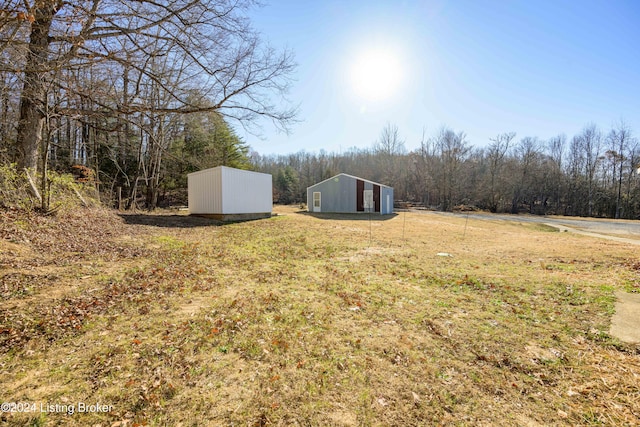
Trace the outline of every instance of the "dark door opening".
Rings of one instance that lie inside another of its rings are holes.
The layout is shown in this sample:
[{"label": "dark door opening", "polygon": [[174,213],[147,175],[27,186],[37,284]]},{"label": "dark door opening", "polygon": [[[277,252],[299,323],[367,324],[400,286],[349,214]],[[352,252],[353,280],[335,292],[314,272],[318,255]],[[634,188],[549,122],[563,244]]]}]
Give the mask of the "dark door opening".
[{"label": "dark door opening", "polygon": [[381,189],[379,185],[378,185],[373,184],[373,193],[374,211],[379,213],[381,210]]},{"label": "dark door opening", "polygon": [[364,181],[360,180],[357,180],[356,185],[356,195],[357,211],[360,212],[364,212]]}]

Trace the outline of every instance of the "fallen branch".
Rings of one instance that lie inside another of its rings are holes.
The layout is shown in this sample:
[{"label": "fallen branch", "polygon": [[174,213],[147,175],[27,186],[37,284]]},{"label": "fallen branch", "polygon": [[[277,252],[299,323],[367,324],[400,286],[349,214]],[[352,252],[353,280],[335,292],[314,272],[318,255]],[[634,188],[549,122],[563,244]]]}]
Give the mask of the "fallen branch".
[{"label": "fallen branch", "polygon": [[39,202],[42,202],[42,198],[33,179],[30,174],[30,172],[28,168],[24,169],[29,185],[29,191],[31,195],[37,198]]},{"label": "fallen branch", "polygon": [[73,190],[81,202],[83,206],[84,207],[88,207],[89,205],[78,190],[74,186],[73,188],[72,186]]}]

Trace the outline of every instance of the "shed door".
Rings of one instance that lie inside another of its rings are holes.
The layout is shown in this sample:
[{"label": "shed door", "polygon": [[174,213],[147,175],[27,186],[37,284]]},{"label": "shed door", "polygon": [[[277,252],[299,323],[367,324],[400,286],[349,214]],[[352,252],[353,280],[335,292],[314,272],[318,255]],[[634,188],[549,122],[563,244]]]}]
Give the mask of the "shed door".
[{"label": "shed door", "polygon": [[313,206],[312,211],[315,212],[321,212],[321,192],[313,192]]},{"label": "shed door", "polygon": [[360,180],[356,180],[356,207],[358,212],[362,212],[365,210],[364,207],[364,181]]},{"label": "shed door", "polygon": [[364,190],[363,194],[364,200],[364,210],[368,212],[373,212],[375,207],[374,206],[374,194],[373,190]]},{"label": "shed door", "polygon": [[375,212],[381,212],[381,187],[378,185],[374,184],[373,187],[373,205],[374,203],[373,210]]}]

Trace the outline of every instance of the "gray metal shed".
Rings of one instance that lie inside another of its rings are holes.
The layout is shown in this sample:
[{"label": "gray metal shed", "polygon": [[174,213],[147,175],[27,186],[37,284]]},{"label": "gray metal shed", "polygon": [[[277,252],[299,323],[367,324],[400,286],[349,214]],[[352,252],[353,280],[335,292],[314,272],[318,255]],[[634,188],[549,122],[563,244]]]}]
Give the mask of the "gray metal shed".
[{"label": "gray metal shed", "polygon": [[343,173],[342,173],[307,188],[307,206],[309,212],[351,213],[368,212],[374,212],[382,214],[393,214],[393,188],[385,185]]}]

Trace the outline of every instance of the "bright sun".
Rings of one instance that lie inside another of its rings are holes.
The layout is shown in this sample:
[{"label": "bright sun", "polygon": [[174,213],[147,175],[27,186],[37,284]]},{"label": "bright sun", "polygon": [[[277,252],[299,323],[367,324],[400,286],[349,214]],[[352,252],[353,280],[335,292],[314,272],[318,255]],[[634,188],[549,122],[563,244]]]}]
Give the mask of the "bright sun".
[{"label": "bright sun", "polygon": [[350,77],[352,86],[357,96],[367,101],[381,101],[389,99],[397,92],[403,79],[402,67],[396,54],[392,50],[386,49],[378,48],[363,51],[356,56],[350,70]]}]

